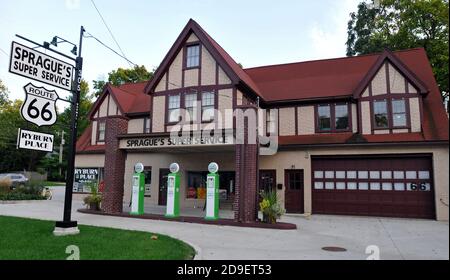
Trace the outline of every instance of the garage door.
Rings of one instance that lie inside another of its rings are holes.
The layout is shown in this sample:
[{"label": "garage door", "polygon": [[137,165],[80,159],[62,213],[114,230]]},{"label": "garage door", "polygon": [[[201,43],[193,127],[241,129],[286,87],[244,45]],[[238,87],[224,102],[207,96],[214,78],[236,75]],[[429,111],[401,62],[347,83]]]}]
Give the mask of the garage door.
[{"label": "garage door", "polygon": [[312,165],[312,209],[313,213],[328,214],[338,214],[418,218],[435,218],[431,157],[414,155],[402,155],[401,157],[395,156],[382,156],[334,158],[312,158]]}]

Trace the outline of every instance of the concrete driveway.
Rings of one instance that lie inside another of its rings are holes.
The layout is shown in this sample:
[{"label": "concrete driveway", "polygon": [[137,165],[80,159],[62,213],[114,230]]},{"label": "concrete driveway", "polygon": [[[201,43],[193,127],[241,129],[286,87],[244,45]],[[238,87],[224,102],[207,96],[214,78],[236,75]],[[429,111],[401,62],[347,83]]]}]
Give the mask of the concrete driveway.
[{"label": "concrete driveway", "polygon": [[[356,217],[315,215],[309,219],[299,216],[284,216],[283,221],[297,224],[298,229],[289,231],[194,224],[162,221],[135,219],[92,215],[77,213],[76,209],[83,207],[81,201],[75,200],[73,204],[73,218],[81,224],[153,232],[169,235],[195,245],[199,252],[199,257],[203,259],[274,259],[278,260],[291,259],[306,259],[310,260],[323,259],[347,259],[364,260],[371,255],[366,253],[367,247],[373,245],[378,247],[381,259],[449,259],[449,223],[426,220]],[[28,204],[0,205],[0,215],[25,217],[49,220],[59,220],[62,216],[64,188],[53,188],[54,200]],[[321,249],[327,246],[337,246],[348,250],[344,252],[329,252]]]}]

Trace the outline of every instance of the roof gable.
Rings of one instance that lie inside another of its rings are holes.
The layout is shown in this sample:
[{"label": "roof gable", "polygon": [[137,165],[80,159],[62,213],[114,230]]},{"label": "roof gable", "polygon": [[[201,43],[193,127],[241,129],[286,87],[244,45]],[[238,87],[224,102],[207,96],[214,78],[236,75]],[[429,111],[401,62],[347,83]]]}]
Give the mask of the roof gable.
[{"label": "roof gable", "polygon": [[353,97],[357,99],[361,96],[369,84],[375,77],[380,69],[384,64],[387,60],[398,71],[403,75],[405,79],[418,89],[418,93],[423,94],[427,94],[429,91],[425,85],[405,64],[398,58],[390,50],[386,49],[378,58],[370,69],[365,76],[358,85],[353,92]]},{"label": "roof gable", "polygon": [[94,118],[95,114],[99,109],[102,104],[108,95],[112,95],[111,96],[118,107],[121,114],[123,114],[124,110],[122,104],[119,102],[114,94],[110,94],[113,92],[112,87],[109,83],[107,83],[104,88],[102,93],[98,99],[96,100],[88,114],[88,116],[90,119]]},{"label": "roof gable", "polygon": [[259,94],[257,86],[247,74],[216,41],[205,32],[194,20],[190,19],[189,21],[172,46],[155,72],[154,77],[150,80],[145,88],[145,93],[149,93],[152,92],[168,70],[171,64],[192,33],[196,36],[200,42],[208,51],[213,57],[235,85],[242,84],[247,87],[255,93]]}]

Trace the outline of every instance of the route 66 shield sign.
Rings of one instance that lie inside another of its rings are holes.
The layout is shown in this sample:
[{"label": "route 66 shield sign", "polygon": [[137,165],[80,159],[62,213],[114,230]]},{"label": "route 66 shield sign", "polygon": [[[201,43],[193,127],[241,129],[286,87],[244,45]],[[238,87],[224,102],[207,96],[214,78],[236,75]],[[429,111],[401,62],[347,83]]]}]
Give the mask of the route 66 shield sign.
[{"label": "route 66 shield sign", "polygon": [[56,100],[59,98],[57,92],[54,90],[48,90],[43,87],[37,87],[30,83],[23,87],[26,94],[25,100],[21,108],[21,115],[26,121],[30,122],[39,126],[51,126],[57,121]]}]

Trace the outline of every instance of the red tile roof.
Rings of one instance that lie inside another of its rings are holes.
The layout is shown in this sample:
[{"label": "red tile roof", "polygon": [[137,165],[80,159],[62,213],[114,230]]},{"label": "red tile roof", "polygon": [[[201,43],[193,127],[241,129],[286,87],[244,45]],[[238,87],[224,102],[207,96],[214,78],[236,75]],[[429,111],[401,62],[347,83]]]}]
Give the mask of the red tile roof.
[{"label": "red tile roof", "polygon": [[104,153],[105,150],[104,145],[91,145],[92,125],[91,123],[85,130],[78,140],[77,139],[76,148],[77,153]]}]

